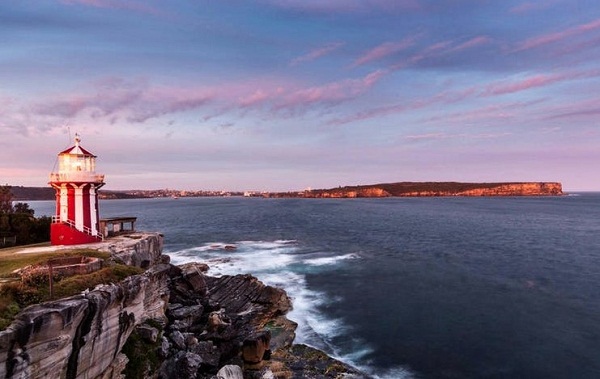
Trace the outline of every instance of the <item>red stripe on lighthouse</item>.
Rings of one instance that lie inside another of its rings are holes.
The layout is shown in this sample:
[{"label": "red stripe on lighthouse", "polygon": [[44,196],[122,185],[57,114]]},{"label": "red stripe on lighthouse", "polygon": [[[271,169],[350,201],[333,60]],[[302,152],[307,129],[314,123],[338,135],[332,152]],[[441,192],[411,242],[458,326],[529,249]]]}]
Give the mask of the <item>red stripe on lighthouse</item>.
[{"label": "red stripe on lighthouse", "polygon": [[96,225],[96,230],[99,230],[99,216],[98,195],[98,191],[96,188],[94,199],[96,214],[96,218],[94,221]]},{"label": "red stripe on lighthouse", "polygon": [[91,224],[90,203],[90,185],[88,184],[82,189],[83,209],[83,222],[84,226],[91,229],[92,223]]},{"label": "red stripe on lighthouse", "polygon": [[67,196],[68,212],[68,220],[75,222],[76,213],[75,212],[76,205],[75,198],[75,190],[76,189],[69,185],[68,190]]}]

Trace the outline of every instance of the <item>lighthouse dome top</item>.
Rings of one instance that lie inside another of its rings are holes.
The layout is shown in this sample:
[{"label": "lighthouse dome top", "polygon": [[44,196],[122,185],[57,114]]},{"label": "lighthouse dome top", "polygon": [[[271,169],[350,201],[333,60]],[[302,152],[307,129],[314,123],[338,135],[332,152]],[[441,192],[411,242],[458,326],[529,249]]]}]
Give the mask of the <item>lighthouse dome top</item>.
[{"label": "lighthouse dome top", "polygon": [[80,146],[81,139],[79,135],[80,134],[75,134],[75,142],[74,146],[72,146],[65,150],[60,152],[59,155],[74,155],[97,158],[96,157],[96,156],[87,150]]},{"label": "lighthouse dome top", "polygon": [[51,173],[50,178],[50,183],[95,183],[96,187],[103,184],[104,175],[100,175],[95,173],[96,165],[96,156],[91,153],[80,146],[80,137],[76,133],[75,140],[75,145],[63,151],[58,154],[58,172]]}]

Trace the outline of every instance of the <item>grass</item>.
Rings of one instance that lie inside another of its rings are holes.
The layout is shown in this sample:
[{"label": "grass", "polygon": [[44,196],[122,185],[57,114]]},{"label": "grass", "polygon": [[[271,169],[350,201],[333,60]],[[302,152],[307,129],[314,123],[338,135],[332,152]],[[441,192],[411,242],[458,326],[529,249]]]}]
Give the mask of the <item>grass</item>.
[{"label": "grass", "polygon": [[[0,330],[5,329],[19,312],[27,306],[50,300],[49,286],[48,282],[37,285],[29,285],[19,281],[4,284],[0,286]],[[112,264],[95,272],[84,275],[77,275],[54,281],[52,298],[56,299],[75,295],[89,288],[93,288],[98,284],[119,282],[129,276],[145,272],[140,268],[117,264]],[[58,250],[53,252],[33,253],[16,253],[24,248],[19,248],[0,249],[0,278],[7,278],[16,277],[15,270],[31,265],[44,264],[51,258],[75,256],[85,256],[101,258],[105,260],[110,257],[110,253],[101,252],[91,249]]]},{"label": "grass", "polygon": [[100,252],[96,250],[90,249],[57,250],[52,252],[34,253],[18,253],[16,252],[24,249],[20,248],[0,249],[0,278],[13,277],[17,276],[13,272],[18,269],[31,265],[42,264],[46,264],[49,258],[55,258],[73,256],[79,256],[83,255],[92,257],[96,257],[106,259],[110,257],[110,253]]}]

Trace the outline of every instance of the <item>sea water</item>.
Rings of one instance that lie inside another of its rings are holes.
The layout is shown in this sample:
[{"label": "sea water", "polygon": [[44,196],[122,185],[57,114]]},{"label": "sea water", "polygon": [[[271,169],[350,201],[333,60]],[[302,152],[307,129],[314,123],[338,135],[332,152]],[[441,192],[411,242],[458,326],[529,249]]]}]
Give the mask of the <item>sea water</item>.
[{"label": "sea water", "polygon": [[[296,342],[314,346],[379,378],[599,378],[600,370],[600,193],[585,193],[559,197],[331,199],[196,198],[113,200],[100,202],[101,217],[138,216],[137,229],[165,233],[165,250],[175,264],[196,261],[209,263],[211,276],[251,273],[267,284],[285,289],[293,301],[294,310],[287,317],[299,323]],[[52,214],[54,202],[30,202],[37,215]]]}]

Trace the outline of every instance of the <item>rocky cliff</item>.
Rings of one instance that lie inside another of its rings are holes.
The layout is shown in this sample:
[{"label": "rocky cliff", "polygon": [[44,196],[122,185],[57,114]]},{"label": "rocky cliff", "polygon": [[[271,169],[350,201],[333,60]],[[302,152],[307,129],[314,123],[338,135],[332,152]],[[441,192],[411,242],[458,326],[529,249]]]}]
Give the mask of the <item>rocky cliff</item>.
[{"label": "rocky cliff", "polygon": [[[116,375],[124,368],[123,364],[127,361],[120,351],[135,326],[149,319],[166,319],[164,311],[168,300],[168,276],[170,265],[161,264],[156,260],[148,263],[149,269],[142,275],[132,276],[117,284],[113,283],[101,285],[82,294],[59,300],[35,305],[25,309],[8,328],[0,333],[0,378],[86,378],[119,377],[109,374],[114,371]],[[142,236],[124,245],[133,247],[128,256],[160,257],[163,236],[153,234]]]},{"label": "rocky cliff", "polygon": [[162,234],[136,234],[112,239],[94,247],[112,253],[111,260],[148,268],[143,274],[131,276],[119,283],[103,284],[75,296],[32,306],[22,311],[8,328],[0,333],[0,378],[55,378],[78,379],[157,378],[216,378],[216,374],[230,378],[242,378],[241,367],[252,367],[242,377],[300,378],[346,377],[361,378],[366,375],[309,347],[292,345],[296,325],[284,317],[292,303],[283,290],[265,285],[251,275],[225,276],[216,278],[205,275],[208,266],[198,263],[177,267],[169,264],[168,256],[162,255]]},{"label": "rocky cliff", "polygon": [[559,196],[563,194],[561,182],[526,182],[504,183],[470,183],[448,182],[401,182],[399,183],[391,183],[360,186],[353,186],[330,189],[306,191],[298,196],[312,198],[345,198],[368,197],[421,197],[444,196]]}]

